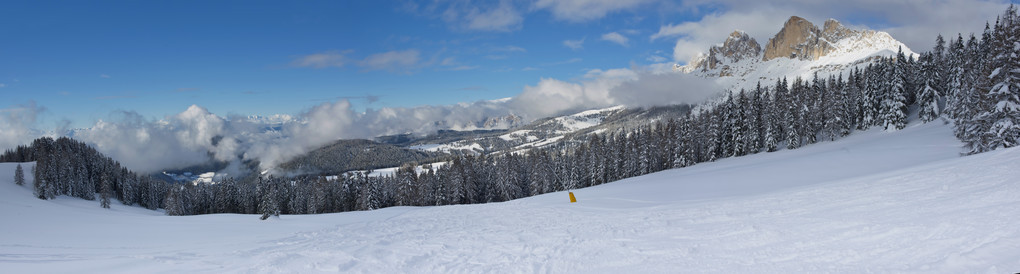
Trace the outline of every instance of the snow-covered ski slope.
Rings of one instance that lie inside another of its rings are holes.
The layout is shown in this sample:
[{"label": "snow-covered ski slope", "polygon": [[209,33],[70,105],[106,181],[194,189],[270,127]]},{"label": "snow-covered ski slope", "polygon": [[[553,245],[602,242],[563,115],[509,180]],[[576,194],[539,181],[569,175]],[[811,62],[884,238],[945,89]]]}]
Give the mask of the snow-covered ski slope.
[{"label": "snow-covered ski slope", "polygon": [[28,188],[12,184],[14,164],[0,164],[0,273],[74,272],[183,273],[235,272],[494,273],[872,273],[1013,273],[1020,269],[1020,149],[1009,149],[960,158],[960,143],[954,139],[948,126],[937,123],[910,126],[899,132],[868,131],[834,142],[822,143],[795,150],[731,158],[574,191],[579,201],[571,205],[564,191],[497,204],[413,208],[401,207],[365,212],[283,217],[260,222],[255,215],[215,215],[176,217],[114,203],[113,209],[101,209],[97,202],[62,197],[47,202],[33,198]]}]

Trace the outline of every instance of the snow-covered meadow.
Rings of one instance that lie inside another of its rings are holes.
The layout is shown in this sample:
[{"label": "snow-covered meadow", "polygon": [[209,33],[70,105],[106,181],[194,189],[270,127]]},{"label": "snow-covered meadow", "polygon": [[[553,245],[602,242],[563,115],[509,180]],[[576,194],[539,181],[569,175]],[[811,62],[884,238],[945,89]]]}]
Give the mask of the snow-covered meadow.
[{"label": "snow-covered meadow", "polygon": [[733,158],[653,174],[574,191],[579,201],[570,204],[564,191],[496,204],[412,208],[400,207],[364,212],[295,216],[259,221],[258,216],[229,214],[176,217],[114,202],[112,209],[100,208],[98,202],[64,197],[46,201],[33,198],[30,187],[12,184],[14,163],[0,165],[0,273],[80,272],[152,273],[211,272],[522,273],[632,273],[679,272],[712,273],[764,272],[770,273],[843,272],[1003,273],[1020,271],[1020,149],[1013,148],[960,158],[960,145],[947,125],[931,123],[911,126],[899,132],[868,131],[856,133],[840,141],[815,144],[800,149]]}]

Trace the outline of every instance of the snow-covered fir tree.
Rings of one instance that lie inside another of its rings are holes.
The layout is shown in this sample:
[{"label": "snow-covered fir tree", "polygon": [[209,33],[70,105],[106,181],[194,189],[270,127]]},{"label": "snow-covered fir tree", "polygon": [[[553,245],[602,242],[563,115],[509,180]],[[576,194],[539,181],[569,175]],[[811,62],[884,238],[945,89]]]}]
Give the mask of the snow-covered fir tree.
[{"label": "snow-covered fir tree", "polygon": [[919,107],[918,118],[924,122],[929,122],[934,120],[941,115],[941,104],[942,91],[939,89],[941,85],[937,83],[936,79],[940,79],[944,76],[940,74],[934,55],[930,54],[922,54],[921,61],[921,78],[925,80],[918,94],[918,101]]},{"label": "snow-covered fir tree", "polygon": [[19,163],[16,167],[14,176],[14,180],[15,184],[19,185],[23,185],[25,180],[24,176],[24,172],[22,167]]}]

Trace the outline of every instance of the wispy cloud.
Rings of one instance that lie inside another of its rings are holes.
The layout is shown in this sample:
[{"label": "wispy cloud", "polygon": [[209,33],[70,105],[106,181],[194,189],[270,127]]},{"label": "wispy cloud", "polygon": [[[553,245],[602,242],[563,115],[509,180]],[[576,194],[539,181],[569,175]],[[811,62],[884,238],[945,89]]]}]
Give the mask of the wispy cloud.
[{"label": "wispy cloud", "polygon": [[105,79],[111,78],[111,76],[106,74],[100,74],[99,77],[102,78],[107,78]]},{"label": "wispy cloud", "polygon": [[511,45],[500,47],[498,47],[493,49],[494,52],[526,52],[528,51],[524,48],[521,47]]},{"label": "wispy cloud", "polygon": [[292,66],[299,67],[324,68],[335,67],[344,67],[349,61],[346,56],[354,51],[350,50],[345,50],[343,51],[330,51],[297,57],[291,63]]},{"label": "wispy cloud", "polygon": [[185,92],[198,91],[199,89],[200,88],[195,88],[192,87],[188,88],[179,88],[174,91],[180,93]]},{"label": "wispy cloud", "polygon": [[566,60],[562,61],[554,62],[543,64],[543,66],[554,66],[581,62],[584,60],[581,58],[573,58]]},{"label": "wispy cloud", "polygon": [[610,13],[637,8],[642,5],[657,2],[660,0],[539,0],[532,5],[536,9],[541,9],[550,11],[556,19],[574,22],[585,22],[603,18]]},{"label": "wispy cloud", "polygon": [[362,96],[343,96],[337,97],[334,99],[329,101],[334,101],[339,99],[344,100],[363,100],[369,104],[371,104],[379,101],[382,96],[376,95],[366,95]]},{"label": "wispy cloud", "polygon": [[459,65],[461,66],[450,67],[452,68],[450,68],[445,69],[451,71],[456,71],[473,70],[479,68],[479,66]]},{"label": "wispy cloud", "polygon": [[108,100],[125,99],[136,98],[136,96],[130,95],[111,95],[107,96],[103,96],[95,97],[91,98],[94,100]]},{"label": "wispy cloud", "polygon": [[408,50],[396,51],[392,51],[370,55],[358,63],[364,70],[387,70],[393,72],[408,72],[416,67],[421,60],[420,53],[417,49],[409,49]]},{"label": "wispy cloud", "polygon": [[578,50],[583,49],[583,45],[585,40],[585,38],[581,38],[583,39],[575,40],[565,40],[561,43],[565,46],[573,50]]},{"label": "wispy cloud", "polygon": [[425,6],[412,2],[405,3],[403,9],[419,16],[442,19],[451,29],[463,31],[480,31],[507,32],[519,30],[523,23],[524,17],[520,9],[514,5],[514,1],[502,0],[498,2],[479,0],[463,0],[461,1],[433,1]]},{"label": "wispy cloud", "polygon": [[660,63],[668,61],[668,59],[664,57],[657,55],[651,55],[645,59],[647,60],[647,61],[655,63]]},{"label": "wispy cloud", "polygon": [[478,68],[478,66],[466,65],[461,63],[457,61],[455,57],[448,57],[443,59],[439,64],[444,67],[443,70],[452,71],[470,70]]},{"label": "wispy cloud", "polygon": [[464,15],[465,27],[470,30],[493,31],[500,31],[504,32],[516,30],[520,28],[524,19],[522,15],[512,6],[508,0],[503,0],[496,7],[485,10],[475,7],[471,9]]},{"label": "wispy cloud", "polygon": [[613,42],[625,47],[629,46],[628,41],[629,43],[629,39],[626,37],[617,32],[612,32],[604,34],[601,37],[602,40]]}]

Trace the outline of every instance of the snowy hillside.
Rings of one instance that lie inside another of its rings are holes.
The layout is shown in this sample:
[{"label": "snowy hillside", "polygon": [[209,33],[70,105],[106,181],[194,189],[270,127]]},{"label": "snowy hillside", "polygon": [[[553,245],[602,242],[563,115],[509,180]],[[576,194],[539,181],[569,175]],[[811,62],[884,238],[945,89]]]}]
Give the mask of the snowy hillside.
[{"label": "snowy hillside", "polygon": [[0,248],[0,269],[9,273],[78,272],[178,273],[185,272],[365,272],[369,273],[506,272],[688,272],[711,273],[763,272],[785,273],[820,272],[1013,272],[1020,268],[1020,199],[1020,170],[1015,168],[1020,158],[1020,149],[1007,149],[959,158],[959,145],[948,126],[930,123],[891,133],[872,130],[835,142],[812,145],[801,149],[734,158],[644,176],[575,191],[580,202],[571,204],[562,192],[496,204],[412,208],[398,207],[365,212],[296,216],[261,221],[254,215],[227,214],[177,217],[115,203],[110,210],[100,208],[97,202],[64,197],[47,201],[32,198],[30,187],[12,184],[14,164],[0,164]]},{"label": "snowy hillside", "polygon": [[470,136],[451,142],[443,143],[429,143],[427,138],[417,141],[426,143],[412,146],[409,148],[432,152],[472,151],[477,153],[498,151],[503,149],[520,150],[535,147],[541,147],[561,141],[568,135],[587,129],[601,125],[609,117],[622,113],[625,109],[622,105],[608,108],[589,110],[567,115],[537,120],[529,124],[514,128],[510,131],[498,135]]}]

